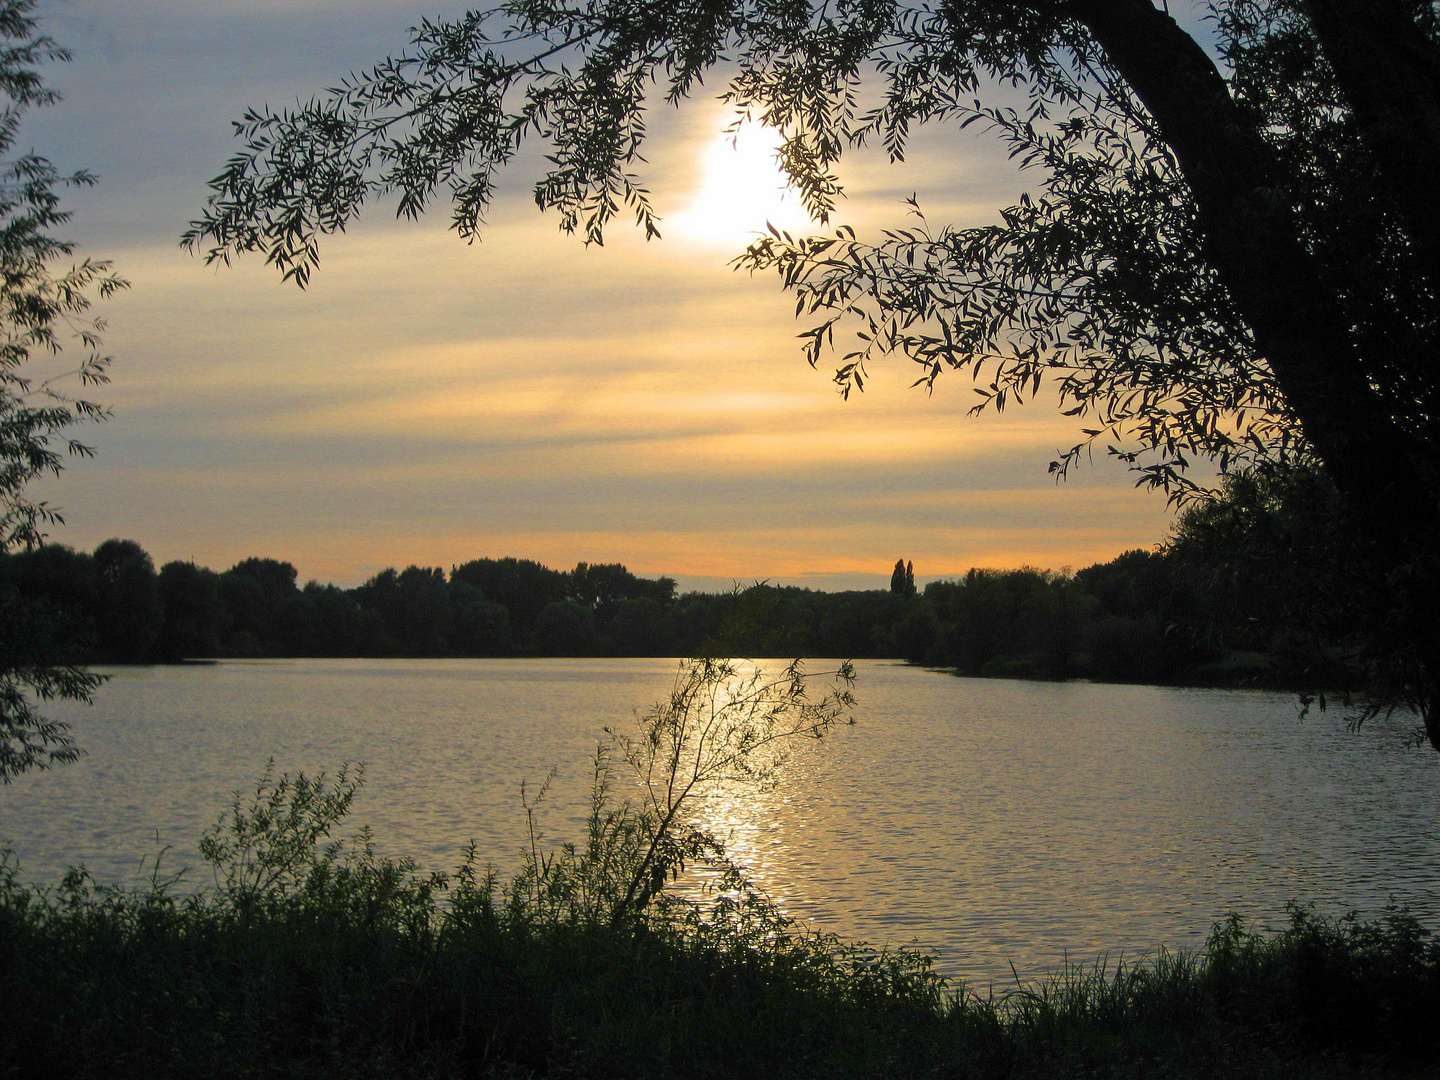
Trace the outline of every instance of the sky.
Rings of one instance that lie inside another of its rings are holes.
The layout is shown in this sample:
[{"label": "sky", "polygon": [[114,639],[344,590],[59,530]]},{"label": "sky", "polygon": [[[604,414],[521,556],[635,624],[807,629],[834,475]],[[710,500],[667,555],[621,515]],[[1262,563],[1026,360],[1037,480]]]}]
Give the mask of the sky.
[{"label": "sky", "polygon": [[[386,566],[451,566],[477,557],[517,556],[565,569],[579,562],[623,562],[636,574],[674,576],[683,588],[715,589],[759,579],[818,588],[884,587],[897,557],[911,560],[921,583],[978,566],[1078,567],[1161,541],[1170,518],[1163,496],[1135,489],[1131,473],[1101,457],[1058,486],[1045,468],[1057,449],[1078,440],[1077,423],[1041,400],[998,417],[967,417],[976,396],[968,377],[948,376],[927,396],[903,359],[874,365],[865,393],[841,400],[826,369],[804,363],[793,301],[772,277],[751,278],[726,266],[768,218],[803,227],[803,214],[780,192],[762,129],[730,147],[720,134],[730,117],[711,91],[678,109],[655,106],[645,175],[662,213],[663,240],[647,242],[625,223],[589,249],[532,205],[533,167],[510,174],[480,244],[468,245],[449,230],[445,206],[418,222],[400,222],[382,205],[323,247],[320,269],[303,293],[253,258],[214,268],[177,246],[233,145],[229,124],[251,106],[292,104],[404,47],[412,23],[464,9],[444,0],[41,0],[42,27],[76,56],[47,75],[66,100],[29,117],[20,139],[64,169],[89,168],[101,184],[69,199],[80,254],[112,259],[133,288],[104,306],[113,382],[103,393],[115,416],[86,435],[98,452],[40,490],[67,518],[51,539],[87,550],[112,535],[138,540],[159,563],[184,558],[221,570],[250,555],[288,559],[305,579],[355,585]],[[848,194],[836,220],[869,234],[905,223],[904,199],[914,191],[933,222],[988,223],[1028,185],[983,132],[923,131],[902,167],[864,153],[842,163]]]}]

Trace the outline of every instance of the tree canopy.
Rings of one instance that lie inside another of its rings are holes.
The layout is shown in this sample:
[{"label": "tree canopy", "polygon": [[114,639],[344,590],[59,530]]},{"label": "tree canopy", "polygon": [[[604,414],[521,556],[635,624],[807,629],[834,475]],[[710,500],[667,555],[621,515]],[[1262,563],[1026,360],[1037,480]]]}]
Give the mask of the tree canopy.
[{"label": "tree canopy", "polygon": [[[528,139],[544,144],[548,167],[534,184],[534,200],[593,243],[622,212],[652,236],[660,229],[640,169],[650,106],[691,96],[716,68],[739,118],[755,117],[782,133],[781,160],[812,214],[825,221],[841,189],[835,166],[848,149],[873,141],[898,160],[919,124],[982,125],[1004,140],[1037,184],[993,226],[959,229],[925,221],[866,240],[847,229],[814,238],[775,233],[752,244],[739,265],[777,272],[813,324],[804,336],[812,365],[836,348],[841,391],[862,387],[876,355],[908,356],[926,387],[951,370],[974,377],[982,408],[1004,409],[1053,383],[1080,439],[1050,465],[1061,474],[1097,446],[1120,457],[1180,501],[1201,494],[1189,467],[1198,459],[1232,470],[1320,466],[1334,487],[1374,584],[1394,601],[1391,646],[1416,654],[1416,701],[1440,749],[1440,591],[1436,549],[1440,518],[1440,380],[1434,360],[1440,327],[1440,215],[1431,190],[1440,165],[1440,51],[1434,6],[1413,0],[1216,0],[1190,13],[1211,20],[1204,44],[1152,0],[950,0],[946,2],[741,0],[695,6],[670,0],[514,0],[451,22],[421,22],[407,51],[291,110],[251,111],[235,126],[245,145],[214,181],[212,198],[185,241],[215,260],[254,250],[302,286],[318,262],[320,238],[345,227],[376,195],[398,194],[400,214],[414,217],[448,191],[455,229],[474,237],[504,169]],[[1022,108],[992,93],[1000,85],[1023,91]]]}]

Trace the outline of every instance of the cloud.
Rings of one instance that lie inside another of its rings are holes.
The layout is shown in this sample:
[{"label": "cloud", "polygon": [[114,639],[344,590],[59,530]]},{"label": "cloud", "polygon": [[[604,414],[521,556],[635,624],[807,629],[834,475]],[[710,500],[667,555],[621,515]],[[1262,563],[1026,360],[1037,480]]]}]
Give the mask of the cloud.
[{"label": "cloud", "polygon": [[[730,272],[724,250],[687,242],[678,226],[653,244],[619,224],[601,248],[586,248],[533,209],[523,173],[510,178],[481,244],[467,246],[446,231],[444,209],[418,223],[394,222],[382,208],[324,246],[320,272],[302,293],[254,259],[210,269],[174,246],[231,146],[228,124],[245,106],[306,95],[401,45],[413,4],[76,0],[47,8],[51,31],[78,51],[75,66],[54,73],[68,99],[25,129],[41,153],[102,173],[102,187],[77,197],[73,232],[88,254],[111,255],[135,287],[110,305],[116,419],[95,433],[101,458],[79,463],[45,491],[66,509],[71,525],[56,538],[87,547],[111,535],[132,535],[158,556],[224,566],[253,553],[289,558],[308,576],[354,583],[387,563],[445,564],[505,553],[552,562],[621,561],[642,572],[682,574],[697,582],[762,577],[837,583],[882,577],[901,554],[926,574],[958,573],[971,565],[1080,564],[1158,539],[1167,518],[1161,499],[1134,491],[1125,473],[1102,466],[1056,488],[1044,465],[1076,428],[1044,403],[977,421],[964,415],[975,398],[963,379],[946,380],[927,398],[901,362],[877,365],[867,393],[841,402],[826,375],[803,364],[792,303],[772,280]],[[998,146],[969,133],[921,133],[902,168],[869,151],[846,163],[850,194],[840,218],[869,229],[902,221],[899,199],[916,190],[939,220],[988,221],[1022,184]],[[712,99],[655,112],[649,171],[663,214],[678,216],[704,182],[704,153],[726,116]]]}]

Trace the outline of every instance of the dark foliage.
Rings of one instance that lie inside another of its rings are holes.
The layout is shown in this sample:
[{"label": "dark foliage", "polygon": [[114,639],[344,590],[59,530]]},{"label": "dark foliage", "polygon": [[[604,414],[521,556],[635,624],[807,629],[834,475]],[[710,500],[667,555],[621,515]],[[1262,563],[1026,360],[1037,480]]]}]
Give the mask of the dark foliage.
[{"label": "dark foliage", "polygon": [[[9,157],[18,142],[20,124],[30,107],[47,105],[59,100],[39,76],[41,65],[69,60],[69,53],[35,30],[34,0],[0,0],[0,553],[34,548],[61,518],[53,507],[30,496],[29,485],[42,476],[59,474],[68,458],[91,456],[91,448],[74,436],[76,427],[103,419],[107,410],[83,395],[107,380],[108,359],[99,352],[103,322],[90,314],[91,302],[126,286],[105,261],[86,260],[66,266],[75,246],[53,233],[71,219],[60,200],[64,188],[94,184],[90,173],[61,174],[50,161],[31,152]],[[70,635],[68,594],[99,584],[93,580],[64,581],[68,555],[54,552],[33,567],[39,576],[50,577],[52,588],[24,593],[0,586],[0,781],[8,782],[16,773],[74,759],[77,752],[61,725],[44,717],[36,704],[56,697],[87,700],[100,679],[63,663],[57,650]],[[103,584],[142,620],[148,598],[130,591],[145,578],[123,569]],[[149,642],[116,642],[138,657],[148,652]],[[78,347],[79,361],[58,361],[66,347]]]},{"label": "dark foliage", "polygon": [[70,661],[168,661],[223,656],[656,656],[721,655],[897,658],[973,676],[1267,687],[1365,700],[1371,712],[1403,699],[1408,675],[1388,643],[1398,623],[1351,536],[1333,512],[1335,489],[1316,470],[1287,468],[1236,474],[1217,497],[1182,513],[1167,544],[1153,550],[1135,550],[1076,572],[978,569],[914,592],[912,564],[898,563],[889,589],[830,593],[759,583],[720,594],[676,593],[673,579],[636,577],[622,566],[581,563],[569,573],[517,558],[475,560],[446,573],[437,568],[387,569],[353,590],[312,582],[299,589],[294,566],[272,559],[247,559],[221,574],[178,561],[154,571],[148,555],[131,541],[107,541],[92,557],[52,545],[0,558],[0,588],[66,617],[54,625],[54,648]]}]

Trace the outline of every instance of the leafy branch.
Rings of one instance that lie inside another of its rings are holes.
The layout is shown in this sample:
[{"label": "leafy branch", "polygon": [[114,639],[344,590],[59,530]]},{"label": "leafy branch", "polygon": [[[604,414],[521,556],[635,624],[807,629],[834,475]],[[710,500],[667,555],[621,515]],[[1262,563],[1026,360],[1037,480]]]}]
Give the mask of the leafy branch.
[{"label": "leafy branch", "polygon": [[[619,925],[643,920],[661,898],[663,889],[692,864],[719,870],[722,883],[738,887],[744,876],[725,858],[723,842],[699,822],[698,804],[725,791],[762,789],[773,783],[796,739],[821,739],[853,706],[853,668],[847,662],[832,672],[806,673],[798,660],[773,678],[756,669],[746,674],[734,660],[704,659],[682,664],[670,694],[639,719],[637,735],[607,729],[607,741],[597,748],[587,840],[583,848],[568,844],[553,852],[542,852],[534,826],[533,803],[527,803],[532,843],[521,872],[511,886],[511,909],[517,916]],[[637,796],[616,798],[618,765],[635,785]],[[829,680],[829,688],[816,698],[809,687],[818,679]]]}]

